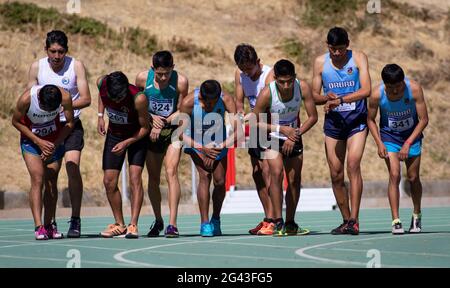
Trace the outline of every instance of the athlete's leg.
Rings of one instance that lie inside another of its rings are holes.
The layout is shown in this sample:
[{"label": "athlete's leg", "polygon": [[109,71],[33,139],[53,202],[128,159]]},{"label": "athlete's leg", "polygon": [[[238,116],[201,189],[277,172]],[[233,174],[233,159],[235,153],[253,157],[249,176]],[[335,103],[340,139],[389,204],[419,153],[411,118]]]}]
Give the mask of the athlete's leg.
[{"label": "athlete's leg", "polygon": [[347,139],[347,173],[349,178],[350,186],[350,190],[351,210],[350,218],[358,220],[361,199],[363,187],[363,182],[361,172],[361,166],[360,166],[365,146],[367,135],[367,127],[366,129],[353,135]]},{"label": "athlete's leg", "polygon": [[219,219],[222,206],[224,200],[226,195],[226,191],[225,182],[227,166],[227,157],[223,157],[215,166],[216,166],[213,172],[213,181],[214,187],[212,197],[213,205],[213,209],[212,218]]},{"label": "athlete's leg", "polygon": [[62,159],[50,163],[45,166],[44,179],[44,225],[48,225],[52,223],[55,218],[58,195],[57,183],[58,177],[62,162]]},{"label": "athlete's leg", "polygon": [[197,199],[199,206],[201,221],[201,223],[209,222],[209,208],[210,196],[209,189],[212,177],[212,173],[206,170],[203,163],[202,158],[196,153],[194,152],[190,155],[197,169],[199,176],[199,182],[197,190]]},{"label": "athlete's leg", "polygon": [[284,166],[288,183],[285,199],[286,199],[286,222],[294,222],[295,218],[296,211],[300,196],[301,182],[301,173],[303,161],[303,154],[293,157],[286,157],[284,160]]},{"label": "athlete's leg", "polygon": [[331,181],[332,181],[332,188],[339,208],[344,221],[350,219],[350,213],[348,196],[348,192],[344,184],[344,165],[346,150],[346,142],[342,140],[338,140],[327,136],[325,136],[325,147],[328,165],[329,165]]},{"label": "athlete's leg", "polygon": [[282,154],[274,150],[269,150],[265,153],[268,153],[268,162],[270,170],[270,193],[269,191],[271,201],[273,206],[273,219],[283,219],[282,213],[283,195],[282,187],[283,179],[283,159]]},{"label": "athlete's leg", "polygon": [[165,159],[165,168],[166,178],[168,185],[168,195],[170,215],[169,224],[177,227],[177,219],[178,207],[181,195],[181,191],[178,176],[178,167],[181,155],[181,148],[177,148],[170,144],[167,149]]},{"label": "athlete's leg", "polygon": [[75,150],[69,150],[71,151],[66,151],[64,156],[66,169],[68,177],[68,181],[69,193],[71,201],[72,211],[72,217],[80,217],[80,213],[82,201],[83,187],[83,183],[80,171],[80,165],[81,151]]},{"label": "athlete's leg", "polygon": [[399,218],[399,185],[401,177],[400,172],[400,161],[398,157],[398,153],[388,152],[388,157],[385,161],[389,171],[388,197],[391,209],[392,220]]},{"label": "athlete's leg", "polygon": [[44,175],[44,166],[42,161],[39,155],[35,155],[28,153],[23,153],[23,157],[27,168],[30,175],[31,187],[29,195],[29,202],[32,214],[34,221],[36,227],[42,225],[42,191]]},{"label": "athlete's leg", "polygon": [[164,157],[164,153],[156,153],[148,149],[146,159],[146,165],[149,177],[148,182],[148,193],[149,197],[153,210],[156,220],[160,222],[163,222],[161,211],[161,200],[160,183],[160,179],[161,169]]},{"label": "athlete's leg", "polygon": [[131,205],[131,217],[130,224],[137,225],[143,201],[143,194],[142,175],[143,167],[136,165],[129,165],[129,172],[131,192],[131,197],[130,201]]},{"label": "athlete's leg", "polygon": [[414,209],[414,214],[420,214],[421,212],[422,185],[420,179],[420,167],[421,157],[420,155],[416,157],[409,158],[405,161],[407,169],[407,180],[409,181],[411,189],[411,195],[413,203]]},{"label": "athlete's leg", "polygon": [[124,225],[124,221],[122,209],[122,200],[119,188],[118,187],[118,181],[120,170],[110,169],[104,169],[104,176],[103,180],[108,200],[110,205],[112,209],[113,215],[115,219],[115,222],[123,226]]},{"label": "athlete's leg", "polygon": [[255,157],[251,157],[251,162],[253,170],[252,176],[257,190],[260,201],[263,207],[266,218],[273,218],[273,210],[272,203],[270,197],[269,191],[270,183],[270,173],[269,166],[267,160],[261,160]]}]

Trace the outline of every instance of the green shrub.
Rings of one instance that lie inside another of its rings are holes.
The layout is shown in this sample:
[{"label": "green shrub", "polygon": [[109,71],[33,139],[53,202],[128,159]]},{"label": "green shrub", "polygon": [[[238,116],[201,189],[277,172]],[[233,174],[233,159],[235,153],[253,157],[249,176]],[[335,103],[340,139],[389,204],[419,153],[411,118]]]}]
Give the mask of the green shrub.
[{"label": "green shrub", "polygon": [[311,58],[311,53],[309,47],[296,39],[292,38],[288,38],[283,40],[281,47],[283,51],[291,60],[308,68],[311,64],[312,59]]}]

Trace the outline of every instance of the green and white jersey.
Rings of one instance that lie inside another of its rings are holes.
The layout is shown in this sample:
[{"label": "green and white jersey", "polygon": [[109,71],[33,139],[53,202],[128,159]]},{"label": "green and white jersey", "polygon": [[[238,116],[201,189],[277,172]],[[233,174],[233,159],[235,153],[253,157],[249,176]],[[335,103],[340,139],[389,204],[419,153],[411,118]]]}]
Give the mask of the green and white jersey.
[{"label": "green and white jersey", "polygon": [[[297,78],[294,83],[293,97],[289,100],[285,102],[281,99],[275,80],[269,84],[271,100],[270,110],[271,116],[271,125],[289,126],[295,128],[300,126],[299,112],[302,101],[302,96],[300,82]],[[287,136],[279,132],[274,131],[269,134],[275,138],[286,140]]]},{"label": "green and white jersey", "polygon": [[148,75],[144,91],[145,96],[147,97],[148,103],[148,109],[149,113],[160,116],[167,117],[174,113],[177,109],[177,106],[179,94],[177,91],[178,75],[176,71],[173,71],[170,78],[168,86],[161,90],[155,87],[154,80],[155,74],[153,69],[149,69]]}]

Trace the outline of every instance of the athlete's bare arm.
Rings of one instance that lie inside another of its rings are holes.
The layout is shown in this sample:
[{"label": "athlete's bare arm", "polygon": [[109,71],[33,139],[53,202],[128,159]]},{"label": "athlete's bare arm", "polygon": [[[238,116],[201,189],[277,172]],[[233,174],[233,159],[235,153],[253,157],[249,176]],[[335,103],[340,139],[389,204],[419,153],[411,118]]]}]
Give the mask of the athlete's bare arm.
[{"label": "athlete's bare arm", "polygon": [[237,113],[240,113],[245,114],[244,107],[244,93],[242,85],[240,81],[240,73],[241,73],[239,69],[236,69],[235,72],[235,89],[236,105]]},{"label": "athlete's bare arm", "polygon": [[407,140],[411,143],[421,134],[428,124],[428,116],[426,104],[423,92],[423,90],[420,84],[413,80],[410,80],[410,83],[412,92],[416,107],[416,109],[419,121],[413,132]]},{"label": "athlete's bare arm", "polygon": [[382,141],[380,136],[379,129],[376,123],[376,117],[378,112],[379,106],[380,92],[379,94],[380,85],[373,88],[371,94],[369,98],[367,125],[371,134],[373,137],[376,144],[378,148],[378,154],[380,158],[387,158],[387,151]]},{"label": "athlete's bare arm", "polygon": [[307,121],[303,122],[300,128],[300,134],[302,135],[304,134],[314,126],[318,120],[318,116],[316,106],[313,98],[311,89],[308,83],[304,81],[301,81],[300,84],[301,85],[301,89],[304,100],[305,109],[308,116]]},{"label": "athlete's bare arm", "polygon": [[77,80],[77,85],[80,95],[80,97],[76,100],[72,102],[73,109],[81,109],[90,106],[91,102],[91,96],[87,79],[85,67],[81,61],[76,60],[74,64],[74,69],[76,74]]},{"label": "athlete's bare arm", "polygon": [[38,81],[38,77],[39,63],[37,60],[36,62],[32,63],[29,70],[28,77],[27,88],[30,89],[31,89],[32,86],[37,85]]},{"label": "athlete's bare arm", "polygon": [[[105,126],[104,115],[105,107],[101,99],[100,94],[98,97],[98,115],[97,132],[101,135],[103,136],[106,135],[106,130]],[[99,90],[100,90],[101,86],[101,82],[105,76],[104,74],[97,79],[96,84]]]},{"label": "athlete's bare arm", "polygon": [[59,87],[59,91],[60,90],[62,95],[62,99],[61,104],[63,108],[65,118],[66,118],[65,124],[62,129],[58,136],[58,137],[55,141],[55,146],[57,146],[63,142],[66,137],[70,134],[74,126],[74,115],[71,95],[66,90]]},{"label": "athlete's bare arm", "polygon": [[[190,117],[192,113],[194,105],[194,91],[192,91],[184,98],[181,105],[179,110],[180,114],[179,119],[180,117],[179,126],[178,130],[179,129],[184,132],[188,129],[190,129]],[[180,140],[182,140],[185,144],[186,142],[187,147],[192,147],[197,146],[194,141],[190,136],[183,132],[180,136]]]},{"label": "athlete's bare arm", "polygon": [[321,95],[322,85],[322,74],[323,68],[325,61],[325,54],[316,58],[314,62],[313,69],[312,90],[312,95],[316,105],[322,105],[326,103],[329,99],[326,95]]}]

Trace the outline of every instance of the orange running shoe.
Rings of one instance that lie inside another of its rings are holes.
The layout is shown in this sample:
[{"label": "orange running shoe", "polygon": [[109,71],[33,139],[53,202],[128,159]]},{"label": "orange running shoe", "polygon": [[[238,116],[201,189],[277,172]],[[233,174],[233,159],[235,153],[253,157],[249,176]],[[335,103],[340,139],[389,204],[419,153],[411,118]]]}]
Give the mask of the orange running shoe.
[{"label": "orange running shoe", "polygon": [[121,225],[117,223],[113,224],[108,225],[106,229],[100,233],[102,237],[107,238],[111,238],[115,236],[118,236],[126,234],[127,230],[127,228],[125,225]]},{"label": "orange running shoe", "polygon": [[257,233],[257,235],[273,235],[273,232],[275,225],[274,223],[264,222],[263,221],[263,226]]},{"label": "orange running shoe", "polygon": [[125,236],[125,238],[130,239],[136,239],[140,236],[138,234],[138,230],[137,225],[131,224],[129,224],[127,228],[127,232]]}]

